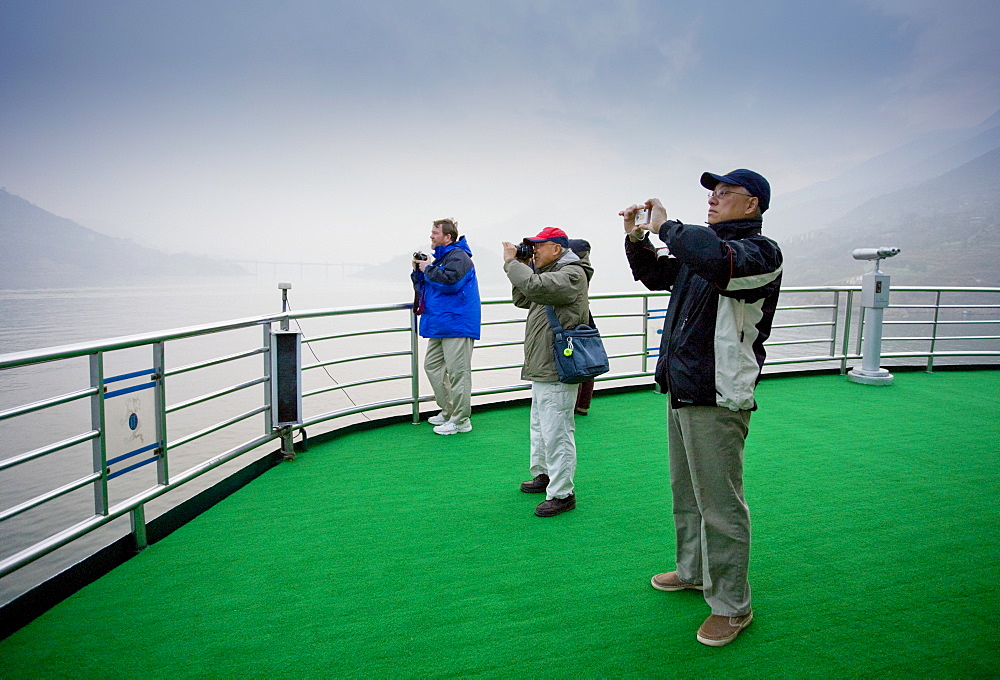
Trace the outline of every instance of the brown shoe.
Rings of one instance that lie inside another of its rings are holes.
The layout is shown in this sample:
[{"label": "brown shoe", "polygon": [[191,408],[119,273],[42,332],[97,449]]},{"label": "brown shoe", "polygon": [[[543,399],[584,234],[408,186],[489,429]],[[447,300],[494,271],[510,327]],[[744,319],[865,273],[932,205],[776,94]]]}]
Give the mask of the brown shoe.
[{"label": "brown shoe", "polygon": [[576,508],[575,494],[571,494],[562,499],[558,498],[549,499],[538,505],[535,510],[535,515],[542,517],[551,517]]},{"label": "brown shoe", "polygon": [[546,474],[541,474],[534,477],[532,480],[523,482],[520,485],[520,491],[527,493],[543,493],[545,492],[550,480]]},{"label": "brown shoe", "polygon": [[669,592],[687,589],[702,591],[704,587],[700,584],[694,584],[681,581],[678,577],[676,571],[666,572],[652,576],[651,582],[652,586],[656,589]]},{"label": "brown shoe", "polygon": [[742,616],[730,617],[711,614],[703,623],[697,633],[697,640],[706,645],[718,647],[726,645],[734,640],[742,630],[749,626],[753,619],[752,611]]}]

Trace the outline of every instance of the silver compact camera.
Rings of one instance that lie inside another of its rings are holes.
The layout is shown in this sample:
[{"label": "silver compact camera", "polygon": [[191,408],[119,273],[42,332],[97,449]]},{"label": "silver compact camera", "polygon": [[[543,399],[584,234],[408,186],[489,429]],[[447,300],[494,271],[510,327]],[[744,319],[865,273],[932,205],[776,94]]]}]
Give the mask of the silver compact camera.
[{"label": "silver compact camera", "polygon": [[634,219],[634,224],[637,226],[644,226],[649,224],[651,219],[651,210],[647,208],[643,208],[636,211]]}]

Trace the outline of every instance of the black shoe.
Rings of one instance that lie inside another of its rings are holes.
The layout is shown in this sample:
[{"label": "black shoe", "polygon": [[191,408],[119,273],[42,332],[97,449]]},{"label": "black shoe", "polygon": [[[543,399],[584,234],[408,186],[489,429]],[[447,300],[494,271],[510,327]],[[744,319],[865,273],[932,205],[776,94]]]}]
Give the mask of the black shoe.
[{"label": "black shoe", "polygon": [[520,486],[520,491],[527,493],[544,493],[549,483],[549,477],[545,474],[541,474],[536,476],[532,479],[534,480],[522,482]]},{"label": "black shoe", "polygon": [[535,510],[535,514],[540,517],[551,517],[576,508],[575,494],[572,494],[562,499],[555,498],[544,502],[538,505]]}]

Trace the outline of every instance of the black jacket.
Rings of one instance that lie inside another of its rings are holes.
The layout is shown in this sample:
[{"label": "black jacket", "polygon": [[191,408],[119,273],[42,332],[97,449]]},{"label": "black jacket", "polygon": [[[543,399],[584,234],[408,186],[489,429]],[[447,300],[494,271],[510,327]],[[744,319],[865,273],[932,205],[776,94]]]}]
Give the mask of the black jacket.
[{"label": "black jacket", "polygon": [[656,371],[656,380],[664,391],[669,393],[673,408],[689,405],[721,406],[734,410],[752,410],[756,408],[753,394],[765,357],[764,342],[769,336],[780,289],[782,262],[781,251],[774,241],[761,235],[761,219],[724,221],[708,227],[668,221],[660,228],[659,237],[669,247],[671,255],[658,257],[649,236],[635,243],[627,237],[625,247],[634,278],[652,290],[671,290],[670,302],[664,325]]}]

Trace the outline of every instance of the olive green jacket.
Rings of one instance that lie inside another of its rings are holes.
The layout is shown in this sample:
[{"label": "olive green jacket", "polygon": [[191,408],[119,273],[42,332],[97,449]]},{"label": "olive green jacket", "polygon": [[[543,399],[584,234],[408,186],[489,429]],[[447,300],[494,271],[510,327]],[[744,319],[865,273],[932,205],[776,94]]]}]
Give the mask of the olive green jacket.
[{"label": "olive green jacket", "polygon": [[571,329],[580,324],[588,322],[590,315],[588,291],[593,272],[588,255],[581,259],[569,249],[565,249],[561,258],[537,271],[525,263],[515,260],[505,263],[504,269],[512,285],[513,302],[517,307],[529,309],[525,324],[524,357],[521,378],[525,380],[544,382],[558,382],[558,375],[553,354],[554,337],[545,309],[545,305],[552,305],[563,328]]}]

